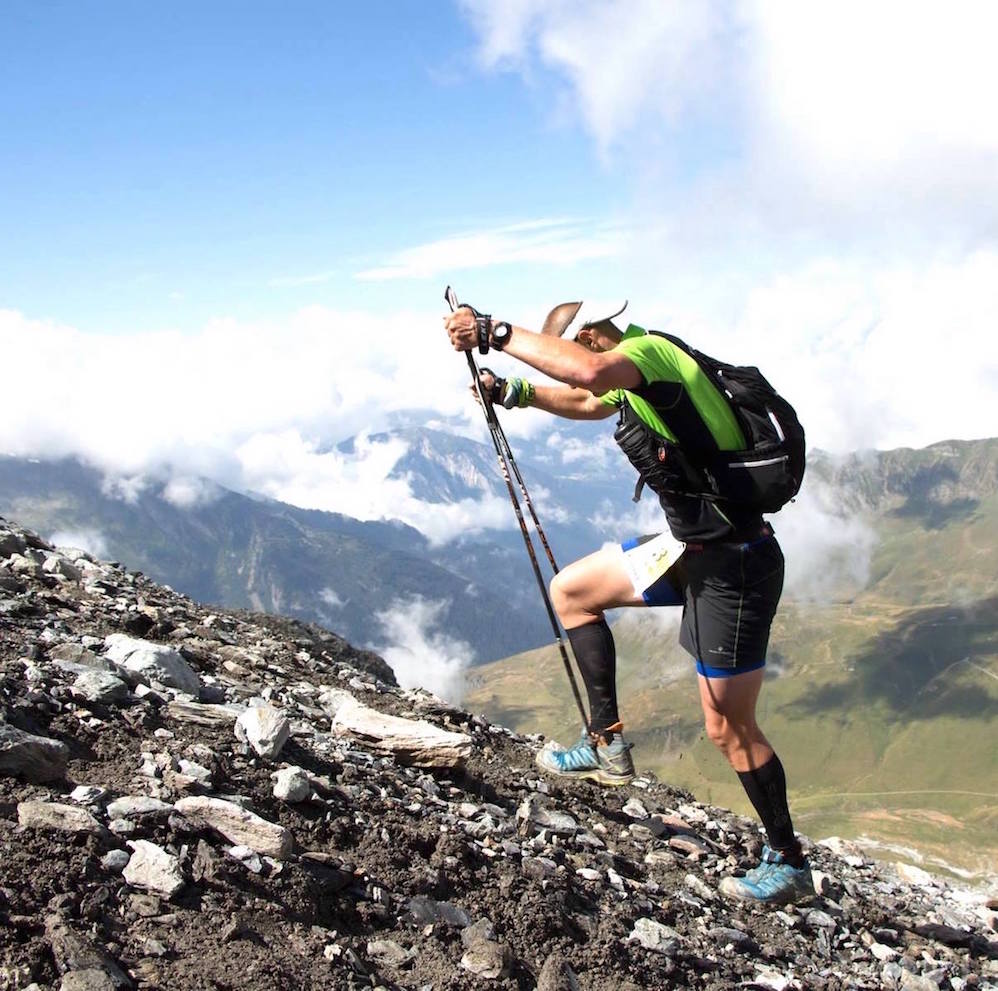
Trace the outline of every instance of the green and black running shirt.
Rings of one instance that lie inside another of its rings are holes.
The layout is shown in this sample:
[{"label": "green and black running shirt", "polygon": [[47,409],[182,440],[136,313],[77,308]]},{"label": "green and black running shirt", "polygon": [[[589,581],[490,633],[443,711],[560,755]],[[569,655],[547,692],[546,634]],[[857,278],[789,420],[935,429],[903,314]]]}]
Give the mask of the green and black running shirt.
[{"label": "green and black running shirt", "polygon": [[[613,389],[598,397],[603,404],[618,407],[627,406],[650,429],[685,452],[695,462],[710,451],[745,449],[746,441],[728,401],[705,374],[695,359],[667,338],[631,324],[614,350],[627,356],[640,371],[644,382],[633,389]],[[659,497],[673,536],[684,541],[734,540],[749,539],[761,529],[762,519],[758,511],[742,509],[728,502],[721,508],[716,502],[699,497],[670,493]]]}]

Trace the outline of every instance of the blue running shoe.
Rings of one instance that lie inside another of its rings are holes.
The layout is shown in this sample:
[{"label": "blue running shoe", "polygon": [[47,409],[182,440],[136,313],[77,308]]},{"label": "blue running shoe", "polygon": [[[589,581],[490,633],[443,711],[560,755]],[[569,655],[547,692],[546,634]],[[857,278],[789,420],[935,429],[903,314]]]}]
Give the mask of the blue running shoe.
[{"label": "blue running shoe", "polygon": [[588,731],[584,729],[578,742],[570,748],[564,749],[555,744],[549,744],[537,754],[536,763],[542,770],[559,776],[593,780],[601,784],[614,786],[627,784],[635,777],[635,771],[630,752],[633,745],[624,741],[618,731],[610,744],[596,744]]},{"label": "blue running shoe", "polygon": [[764,845],[761,863],[741,877],[726,877],[720,882],[719,891],[724,895],[738,900],[772,904],[789,904],[807,900],[816,895],[809,865],[805,858],[802,868],[795,868],[784,860],[783,854]]}]

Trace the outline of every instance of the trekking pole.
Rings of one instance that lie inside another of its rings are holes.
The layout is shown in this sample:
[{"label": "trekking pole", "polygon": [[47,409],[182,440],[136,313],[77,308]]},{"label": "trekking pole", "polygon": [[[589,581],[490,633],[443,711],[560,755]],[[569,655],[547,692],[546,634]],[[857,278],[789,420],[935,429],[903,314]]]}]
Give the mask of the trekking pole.
[{"label": "trekking pole", "polygon": [[[511,449],[500,425],[491,401],[482,384],[480,372],[470,350],[465,352],[476,391],[484,412],[499,464],[514,510],[528,554],[567,674],[576,704],[585,727],[589,728],[589,721],[561,632],[559,623],[550,600],[525,520],[511,480],[509,462],[513,465],[514,471],[555,573],[558,569],[527,493],[525,485],[512,457]],[[445,292],[445,298],[453,313],[460,307],[452,287],[448,286]]]}]

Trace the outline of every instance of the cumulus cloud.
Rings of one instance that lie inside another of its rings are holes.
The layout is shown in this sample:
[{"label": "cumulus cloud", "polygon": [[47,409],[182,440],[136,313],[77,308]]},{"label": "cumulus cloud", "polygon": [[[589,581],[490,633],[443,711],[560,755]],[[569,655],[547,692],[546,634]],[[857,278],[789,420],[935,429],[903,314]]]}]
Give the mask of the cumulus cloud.
[{"label": "cumulus cloud", "polygon": [[410,599],[393,601],[387,610],[376,613],[375,617],[382,629],[382,641],[369,645],[378,652],[392,668],[400,685],[405,688],[423,687],[453,704],[459,704],[465,688],[464,673],[474,661],[474,652],[470,645],[448,635],[440,628],[442,611],[447,607],[447,602],[427,600],[418,596]]},{"label": "cumulus cloud", "polygon": [[[396,518],[415,525],[437,543],[453,535],[508,524],[508,509],[491,497],[433,508],[412,496],[407,480],[388,477],[407,448],[400,442],[376,443],[365,438],[388,425],[394,412],[416,408],[434,410],[446,418],[480,416],[467,396],[465,363],[455,361],[441,328],[441,311],[377,316],[310,308],[274,323],[215,320],[194,334],[158,333],[113,336],[82,332],[73,327],[32,319],[14,311],[0,311],[0,347],[12,366],[39,371],[11,378],[7,414],[0,423],[0,448],[22,457],[78,457],[105,471],[104,493],[130,502],[155,483],[174,504],[191,505],[212,496],[213,487],[199,478],[307,507],[339,512],[362,519]],[[40,402],[36,392],[43,384],[65,398],[63,403]],[[361,434],[352,454],[337,450],[337,442]]]},{"label": "cumulus cloud", "polygon": [[[958,157],[962,171],[972,160],[993,188],[998,126],[991,104],[998,80],[991,42],[998,27],[998,11],[988,4],[967,0],[945,8],[891,1],[871,6],[854,0],[817,10],[788,0],[750,0],[726,5],[668,4],[645,0],[465,0],[461,3],[479,37],[479,59],[487,67],[521,72],[530,81],[539,67],[561,81],[571,105],[602,148],[629,148],[636,135],[646,143],[667,132],[705,143],[704,125],[713,128],[713,160],[749,155],[755,168],[782,163],[804,175],[818,173],[854,183],[888,173],[944,177],[947,163]],[[682,130],[692,122],[702,133]]]}]

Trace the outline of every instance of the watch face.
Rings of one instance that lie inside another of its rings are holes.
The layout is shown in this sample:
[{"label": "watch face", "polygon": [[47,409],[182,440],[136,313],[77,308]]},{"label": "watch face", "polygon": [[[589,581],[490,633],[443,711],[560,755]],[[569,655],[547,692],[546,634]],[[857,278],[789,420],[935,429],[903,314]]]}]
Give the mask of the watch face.
[{"label": "watch face", "polygon": [[495,326],[493,330],[493,338],[496,342],[503,343],[508,339],[511,333],[511,329],[509,325],[504,323]]}]

